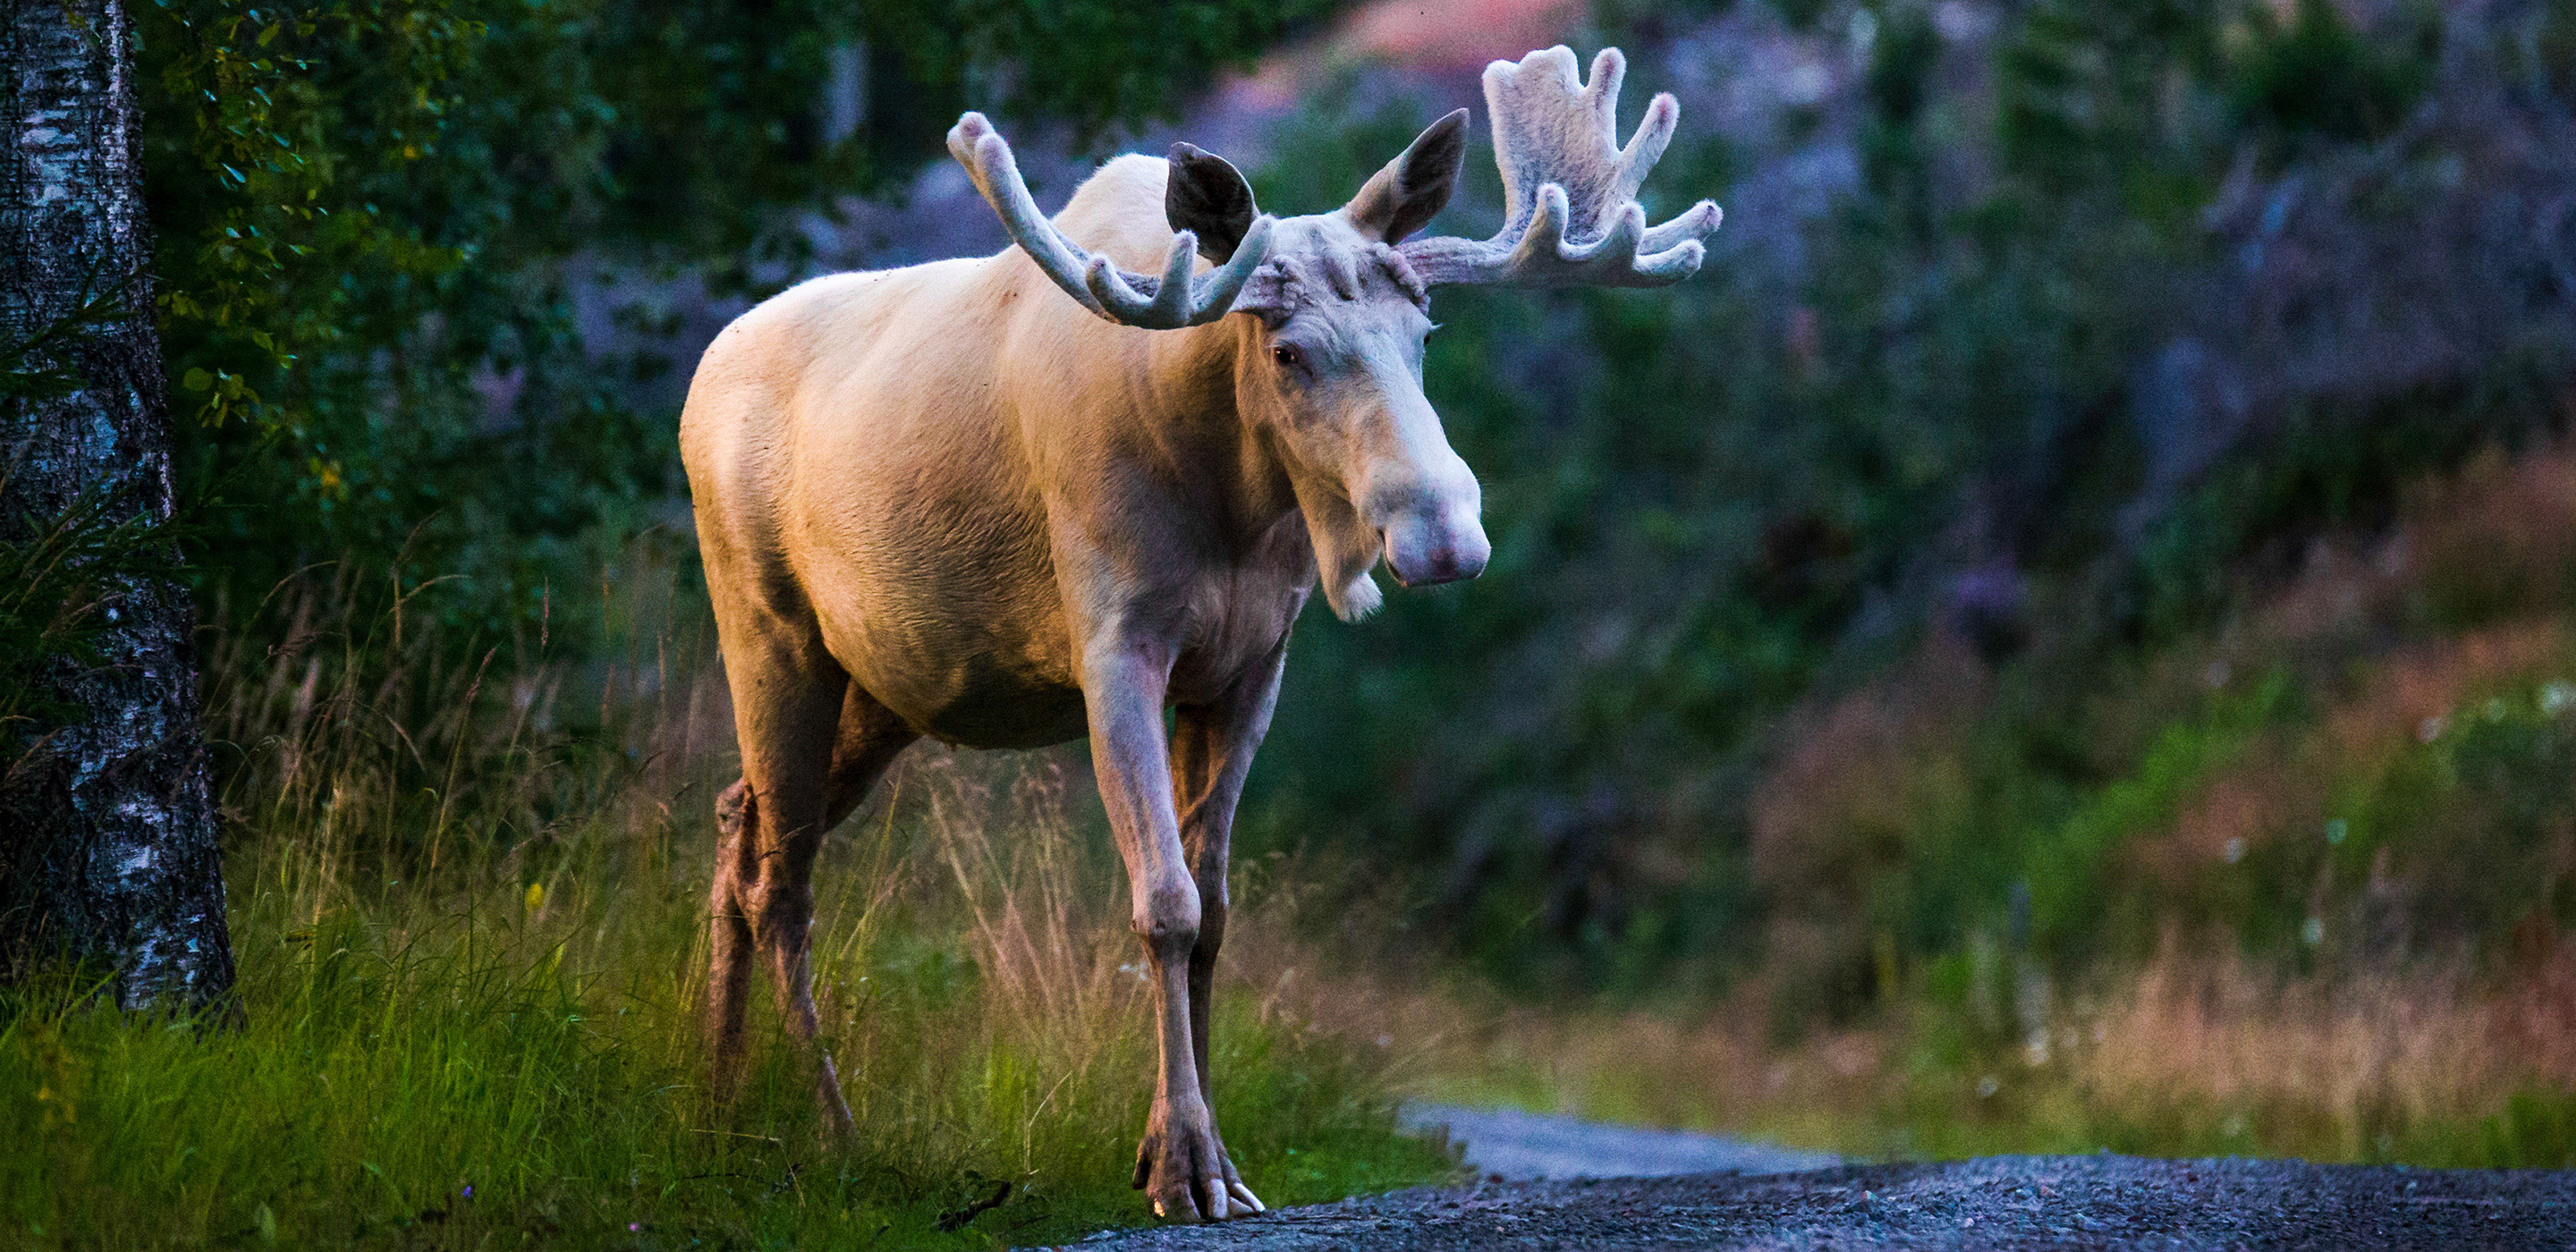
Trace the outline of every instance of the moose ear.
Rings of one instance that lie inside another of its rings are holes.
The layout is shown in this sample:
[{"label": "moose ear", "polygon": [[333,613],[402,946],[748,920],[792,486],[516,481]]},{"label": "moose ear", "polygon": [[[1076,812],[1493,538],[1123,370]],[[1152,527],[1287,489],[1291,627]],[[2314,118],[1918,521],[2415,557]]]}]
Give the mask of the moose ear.
[{"label": "moose ear", "polygon": [[1362,233],[1391,246],[1423,227],[1444,207],[1455,189],[1465,155],[1468,111],[1460,108],[1429,127],[1398,156],[1373,176],[1341,212]]},{"label": "moose ear", "polygon": [[1240,172],[1224,159],[1188,143],[1175,143],[1169,154],[1166,199],[1166,218],[1173,231],[1194,231],[1200,255],[1220,266],[1229,260],[1256,218],[1254,195]]}]

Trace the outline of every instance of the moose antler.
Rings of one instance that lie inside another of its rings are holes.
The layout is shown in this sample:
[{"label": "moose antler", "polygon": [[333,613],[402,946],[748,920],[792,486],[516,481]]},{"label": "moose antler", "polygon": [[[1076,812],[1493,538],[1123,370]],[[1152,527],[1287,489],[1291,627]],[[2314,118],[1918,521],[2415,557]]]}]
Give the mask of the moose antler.
[{"label": "moose antler", "polygon": [[1203,324],[1225,316],[1243,285],[1266,256],[1272,219],[1265,214],[1255,219],[1227,263],[1206,274],[1192,277],[1198,242],[1193,231],[1179,231],[1171,246],[1162,278],[1140,275],[1116,267],[1108,257],[1091,254],[1065,238],[1039,210],[1018,171],[1008,144],[979,112],[967,112],[946,136],[949,150],[1000,217],[1010,235],[1051,280],[1085,308],[1113,323],[1151,329],[1172,329]]},{"label": "moose antler", "polygon": [[1705,258],[1702,238],[1717,229],[1723,212],[1708,200],[1649,230],[1634,194],[1669,143],[1678,119],[1678,102],[1668,92],[1656,95],[1627,147],[1616,147],[1615,108],[1626,64],[1618,48],[1604,48],[1593,61],[1589,86],[1578,81],[1574,53],[1562,45],[1529,54],[1518,63],[1493,61],[1482,77],[1505,191],[1506,219],[1502,231],[1487,241],[1435,236],[1406,242],[1397,247],[1427,284],[1654,287],[1678,282],[1696,272]]}]

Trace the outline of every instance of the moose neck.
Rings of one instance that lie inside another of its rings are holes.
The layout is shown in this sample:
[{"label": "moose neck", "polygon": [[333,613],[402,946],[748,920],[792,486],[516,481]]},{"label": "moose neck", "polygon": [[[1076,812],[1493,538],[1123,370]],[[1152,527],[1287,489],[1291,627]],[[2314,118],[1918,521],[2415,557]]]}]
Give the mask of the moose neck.
[{"label": "moose neck", "polygon": [[1248,551],[1299,506],[1273,441],[1243,414],[1238,403],[1238,374],[1249,352],[1259,351],[1257,322],[1248,315],[1234,315],[1198,327],[1154,333],[1139,393],[1153,400],[1152,429],[1137,444],[1162,464],[1157,467],[1239,551]]}]

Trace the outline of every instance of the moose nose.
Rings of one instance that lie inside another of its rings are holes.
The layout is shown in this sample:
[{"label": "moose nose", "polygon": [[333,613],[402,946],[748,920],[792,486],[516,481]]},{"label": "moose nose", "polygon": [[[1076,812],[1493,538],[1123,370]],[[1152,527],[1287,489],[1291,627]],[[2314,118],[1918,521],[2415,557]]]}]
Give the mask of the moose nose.
[{"label": "moose nose", "polygon": [[1471,517],[1457,520],[1418,518],[1402,519],[1385,529],[1384,556],[1397,582],[1408,587],[1426,586],[1475,578],[1482,572],[1490,556],[1490,545],[1479,523]]}]

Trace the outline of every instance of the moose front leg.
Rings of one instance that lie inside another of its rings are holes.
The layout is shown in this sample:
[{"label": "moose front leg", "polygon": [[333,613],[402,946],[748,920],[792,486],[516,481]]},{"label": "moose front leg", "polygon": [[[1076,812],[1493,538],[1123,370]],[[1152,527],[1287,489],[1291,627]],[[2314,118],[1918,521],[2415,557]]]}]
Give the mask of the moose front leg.
[{"label": "moose front leg", "polygon": [[[1231,826],[1253,756],[1265,734],[1274,709],[1285,652],[1285,639],[1265,661],[1215,703],[1177,708],[1170,752],[1180,835],[1198,893],[1202,920],[1189,962],[1188,986],[1193,1057],[1201,1091],[1210,1104],[1212,1128],[1214,1084],[1209,1052],[1214,975],[1230,912],[1228,873]],[[1266,1208],[1242,1181],[1229,1155],[1222,1162],[1229,1200],[1258,1214]],[[1137,1186],[1143,1186],[1149,1162],[1139,1154]]]},{"label": "moose front leg", "polygon": [[1230,1172],[1200,1081],[1190,1004],[1190,966],[1201,935],[1202,911],[1199,887],[1181,845],[1162,710],[1173,656],[1166,647],[1118,643],[1095,647],[1086,654],[1085,692],[1096,777],[1130,883],[1132,926],[1142,942],[1150,970],[1159,1048],[1155,1093],[1139,1157],[1137,1185],[1146,1190],[1156,1214],[1175,1221],[1222,1220],[1233,1213],[1226,1186]]}]

